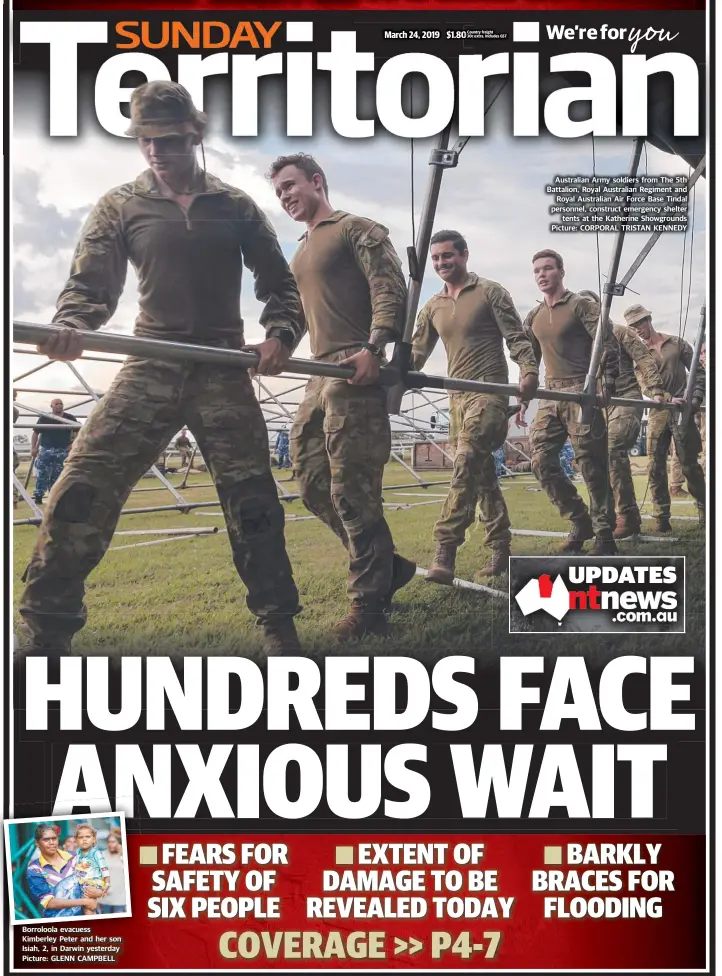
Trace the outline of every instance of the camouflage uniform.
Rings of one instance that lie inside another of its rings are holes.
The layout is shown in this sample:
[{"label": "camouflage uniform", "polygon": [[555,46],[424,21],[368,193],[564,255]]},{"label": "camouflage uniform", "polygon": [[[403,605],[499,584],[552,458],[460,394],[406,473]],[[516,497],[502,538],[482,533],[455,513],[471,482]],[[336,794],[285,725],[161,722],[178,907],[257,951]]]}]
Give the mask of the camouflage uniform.
[{"label": "camouflage uniform", "polygon": [[629,452],[639,439],[642,415],[644,408],[640,384],[649,398],[664,394],[663,383],[654,359],[645,345],[632,329],[626,326],[613,325],[613,333],[619,345],[619,374],[616,384],[616,396],[640,400],[640,407],[622,406],[609,406],[607,414],[610,478],[610,521],[615,522],[615,513],[638,532],[641,528],[641,517],[637,503],[629,458]]},{"label": "camouflage uniform", "polygon": [[[602,410],[594,408],[590,423],[581,422],[579,405],[572,402],[542,400],[531,427],[530,438],[533,472],[562,517],[572,521],[572,538],[589,537],[586,527],[590,516],[594,535],[603,539],[611,539],[612,529],[608,513],[609,483],[606,424]],[[550,389],[578,392],[583,390],[594,338],[599,322],[600,309],[597,303],[567,290],[551,308],[543,300],[528,315],[524,324],[539,363],[544,355],[546,371],[545,386]],[[588,489],[590,498],[589,510],[570,479],[563,473],[558,454],[568,437],[571,439],[577,464]],[[618,347],[610,329],[605,337],[603,367],[606,381],[613,387],[618,371]]]},{"label": "camouflage uniform", "polygon": [[678,456],[676,446],[673,439],[671,446],[669,469],[669,488],[672,495],[682,490],[684,485],[684,476],[681,462]]},{"label": "camouflage uniform", "polygon": [[[648,421],[647,438],[649,489],[653,504],[653,513],[659,518],[668,519],[671,512],[671,502],[668,483],[667,460],[671,444],[674,440],[690,493],[696,502],[699,512],[704,513],[706,492],[705,477],[698,458],[702,448],[702,439],[693,415],[683,428],[680,415],[661,410],[652,410]],[[663,341],[660,350],[649,348],[657,364],[666,392],[672,397],[682,397],[685,392],[687,371],[692,364],[693,350],[689,343],[680,337],[661,334]],[[706,377],[704,369],[699,365],[692,399],[703,401]]]},{"label": "camouflage uniform", "polygon": [[706,454],[707,450],[706,427],[706,412],[700,412],[699,417],[699,424],[700,436],[702,447],[699,458],[699,462],[703,472],[706,477]]},{"label": "camouflage uniform", "polygon": [[[356,386],[339,379],[315,377],[309,381],[290,433],[290,453],[304,506],[332,529],[349,552],[348,594],[353,602],[374,612],[383,606],[392,585],[394,542],[383,514],[382,475],[390,456],[391,436],[385,389],[379,386]],[[383,332],[385,341],[393,341],[401,336],[406,290],[400,263],[388,237],[388,229],[367,219],[336,210],[304,237],[291,263],[301,294],[314,359],[336,363],[358,352],[371,333]]]},{"label": "camouflage uniform", "polygon": [[[81,430],[52,492],[26,576],[27,586],[19,604],[25,631],[39,647],[66,643],[85,623],[84,580],[106,552],[124,502],[135,484],[182,425],[191,428],[215,482],[227,524],[235,565],[247,589],[248,608],[261,620],[288,619],[300,609],[283,536],[284,517],[270,469],[266,426],[247,371],[208,365],[171,363],[129,358]],[[266,304],[260,318],[270,336],[281,329],[300,339],[302,315],[297,289],[274,232],[263,213],[246,194],[206,173],[204,190],[195,197],[187,213],[160,193],[150,170],[133,182],[114,189],[99,201],[88,219],[74,256],[70,277],[58,301],[55,322],[80,329],[98,329],[112,316],[121,292],[129,259],[138,271],[140,308],[135,332],[152,337],[238,348],[244,339],[239,311],[242,262],[254,273],[256,296]]]},{"label": "camouflage uniform", "polygon": [[[503,349],[504,340],[522,376],[539,372],[532,349],[510,295],[500,284],[471,273],[456,299],[451,299],[445,288],[427,302],[419,315],[412,348],[412,369],[421,369],[441,337],[447,353],[450,377],[508,384],[508,369]],[[495,394],[451,393],[450,440],[455,456],[451,485],[433,534],[437,544],[458,547],[464,542],[466,530],[474,523],[477,501],[480,506],[480,518],[486,529],[485,547],[508,552],[511,540],[510,520],[505,500],[497,479],[493,455],[504,443],[508,428],[508,396]]]}]

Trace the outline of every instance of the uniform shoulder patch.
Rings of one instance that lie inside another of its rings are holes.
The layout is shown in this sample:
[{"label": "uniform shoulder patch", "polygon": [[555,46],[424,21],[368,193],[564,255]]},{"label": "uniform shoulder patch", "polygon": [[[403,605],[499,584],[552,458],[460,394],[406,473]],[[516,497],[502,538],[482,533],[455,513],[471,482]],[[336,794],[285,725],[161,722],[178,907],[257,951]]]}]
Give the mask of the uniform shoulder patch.
[{"label": "uniform shoulder patch", "polygon": [[362,246],[373,247],[378,245],[388,238],[389,232],[388,228],[378,223],[371,223],[370,225],[362,229],[359,238],[359,242]]}]

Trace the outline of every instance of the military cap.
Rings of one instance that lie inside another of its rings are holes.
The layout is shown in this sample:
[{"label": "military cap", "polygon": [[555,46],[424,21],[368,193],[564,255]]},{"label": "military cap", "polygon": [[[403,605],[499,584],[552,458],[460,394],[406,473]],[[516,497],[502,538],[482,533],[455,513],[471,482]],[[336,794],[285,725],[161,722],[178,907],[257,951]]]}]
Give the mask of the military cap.
[{"label": "military cap", "polygon": [[653,313],[640,304],[635,304],[625,309],[624,316],[627,325],[632,326],[646,318],[651,318]]},{"label": "military cap", "polygon": [[130,102],[130,125],[125,134],[134,138],[159,138],[184,135],[202,132],[206,122],[205,114],[197,110],[188,91],[178,83],[162,80],[145,83],[132,92]]}]

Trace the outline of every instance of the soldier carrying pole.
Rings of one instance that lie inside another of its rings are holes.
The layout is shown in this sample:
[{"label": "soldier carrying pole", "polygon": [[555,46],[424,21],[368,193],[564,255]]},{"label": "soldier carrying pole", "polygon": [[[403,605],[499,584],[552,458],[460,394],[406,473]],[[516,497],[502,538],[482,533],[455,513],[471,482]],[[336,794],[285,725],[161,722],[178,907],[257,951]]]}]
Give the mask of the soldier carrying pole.
[{"label": "soldier carrying pole", "polygon": [[[267,654],[300,652],[293,617],[301,610],[284,541],[284,517],[270,468],[267,429],[248,372],[221,366],[129,358],[80,432],[50,497],[32,558],[24,576],[27,585],[20,602],[19,654],[69,654],[73,635],[85,625],[84,580],[106,552],[123,505],[132,488],[183,423],[192,431],[214,480],[226,520],[236,570],[247,587],[247,605],[260,624]],[[203,139],[207,117],[196,109],[187,90],[174,82],[156,81],[139,86],[130,97],[131,124],[127,134],[136,139],[149,167],[134,181],[111,190],[96,205],[86,223],[72,262],[70,277],[59,298],[54,322],[63,328],[38,346],[38,351],[55,360],[70,361],[82,355],[84,334],[102,327],[114,314],[130,260],[138,272],[140,309],[135,328],[136,334],[177,344],[202,343],[225,351],[243,346],[240,294],[243,264],[254,274],[256,297],[266,305],[260,318],[267,339],[254,348],[258,373],[279,374],[303,333],[303,315],[297,287],[269,221],[249,196],[199,168],[195,154]]]}]

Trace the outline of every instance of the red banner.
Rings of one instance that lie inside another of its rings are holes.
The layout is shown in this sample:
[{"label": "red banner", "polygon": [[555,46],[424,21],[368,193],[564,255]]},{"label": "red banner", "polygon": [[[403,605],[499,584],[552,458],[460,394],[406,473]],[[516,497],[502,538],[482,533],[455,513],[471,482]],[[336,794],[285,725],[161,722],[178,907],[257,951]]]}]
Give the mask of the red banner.
[{"label": "red banner", "polygon": [[705,838],[700,836],[642,835],[284,835],[188,835],[171,838],[167,835],[129,836],[126,857],[130,880],[132,918],[76,918],[15,927],[15,964],[18,969],[92,967],[183,970],[203,968],[406,969],[693,969],[705,966]]}]

